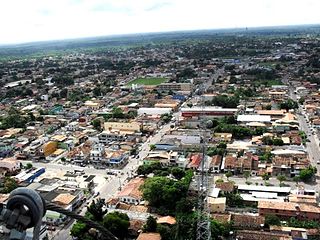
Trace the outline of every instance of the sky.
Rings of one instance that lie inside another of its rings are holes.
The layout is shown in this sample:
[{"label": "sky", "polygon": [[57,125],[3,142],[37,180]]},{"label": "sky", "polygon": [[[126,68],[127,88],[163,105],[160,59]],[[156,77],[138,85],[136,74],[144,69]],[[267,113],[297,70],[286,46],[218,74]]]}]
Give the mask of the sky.
[{"label": "sky", "polygon": [[100,36],[119,34],[189,30],[250,27],[307,24],[320,24],[320,0],[0,0],[0,44],[20,43],[25,42]]}]

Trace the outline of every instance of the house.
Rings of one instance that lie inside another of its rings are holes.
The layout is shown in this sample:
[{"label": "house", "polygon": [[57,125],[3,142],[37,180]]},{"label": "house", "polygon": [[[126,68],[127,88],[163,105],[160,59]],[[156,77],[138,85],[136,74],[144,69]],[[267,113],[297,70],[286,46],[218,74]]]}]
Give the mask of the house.
[{"label": "house", "polygon": [[122,202],[130,204],[139,204],[142,200],[142,193],[140,190],[140,185],[141,187],[144,182],[144,179],[142,178],[137,178],[130,180],[124,187],[117,196],[120,200]]},{"label": "house", "polygon": [[220,189],[220,191],[222,194],[229,193],[233,192],[235,188],[235,186],[234,182],[229,181],[227,182],[216,182],[215,187]]},{"label": "house", "polygon": [[160,217],[157,219],[157,223],[160,224],[165,224],[172,225],[176,224],[176,219],[174,217],[170,216],[163,216],[165,217]]},{"label": "house", "polygon": [[224,171],[227,172],[229,171],[234,172],[235,170],[236,163],[237,159],[236,157],[231,155],[227,155],[224,160]]},{"label": "house", "polygon": [[4,169],[9,172],[11,173],[16,171],[20,170],[21,164],[21,163],[14,158],[12,157],[8,158],[5,158],[0,160],[0,168]]},{"label": "house", "polygon": [[301,203],[285,202],[260,201],[258,203],[259,215],[264,216],[270,214],[276,215],[277,216],[282,219],[287,219],[291,217],[298,218],[296,219],[303,220],[309,220],[320,221],[320,207],[308,204]]},{"label": "house", "polygon": [[259,216],[243,214],[232,214],[231,218],[233,222],[233,226],[237,229],[246,229],[257,230],[263,228],[265,220],[266,219],[262,216]]},{"label": "house", "polygon": [[196,154],[192,154],[190,158],[190,162],[187,167],[194,170],[198,170],[198,169],[200,166],[202,159],[202,154],[198,153]]},{"label": "house", "polygon": [[210,197],[209,196],[207,201],[208,203],[208,207],[210,211],[210,213],[221,213],[225,212],[226,206],[226,198],[224,197],[216,198]]},{"label": "house", "polygon": [[236,232],[236,239],[241,240],[282,240],[293,240],[293,239],[289,234],[275,233],[266,232],[260,231],[244,230],[240,230]]},{"label": "house", "polygon": [[137,239],[138,240],[161,240],[161,237],[159,233],[140,233],[140,234]]},{"label": "house", "polygon": [[219,155],[216,155],[212,156],[210,165],[209,169],[211,172],[218,173],[221,171],[222,158],[223,157]]},{"label": "house", "polygon": [[144,164],[150,164],[154,162],[159,162],[163,164],[164,165],[176,165],[176,164],[178,160],[178,152],[174,152],[172,151],[168,152],[162,151],[152,151],[154,152],[149,152],[149,153],[145,158],[143,161]]},{"label": "house", "polygon": [[142,125],[138,122],[105,122],[104,124],[104,128],[107,132],[108,129],[110,131],[111,129],[116,130],[123,131],[136,132],[140,132],[141,126]]}]

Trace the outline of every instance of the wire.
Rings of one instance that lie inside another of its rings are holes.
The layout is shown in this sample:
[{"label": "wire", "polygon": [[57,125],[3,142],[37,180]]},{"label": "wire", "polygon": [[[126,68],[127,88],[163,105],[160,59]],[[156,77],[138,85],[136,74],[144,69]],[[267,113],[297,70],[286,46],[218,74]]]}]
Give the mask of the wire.
[{"label": "wire", "polygon": [[100,232],[104,238],[102,239],[111,240],[118,240],[118,238],[116,237],[108,230],[101,225],[93,221],[88,219],[83,216],[77,214],[71,211],[69,211],[52,203],[48,202],[46,202],[46,209],[49,210],[57,212],[65,215],[77,220],[79,220],[84,223],[91,227],[96,229],[100,231]]}]

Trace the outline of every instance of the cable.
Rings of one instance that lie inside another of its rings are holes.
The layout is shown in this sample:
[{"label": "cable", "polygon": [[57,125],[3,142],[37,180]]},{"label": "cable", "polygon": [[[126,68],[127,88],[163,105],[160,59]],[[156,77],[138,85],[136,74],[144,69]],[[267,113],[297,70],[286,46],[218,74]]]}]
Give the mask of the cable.
[{"label": "cable", "polygon": [[109,240],[118,240],[118,238],[116,237],[108,230],[101,225],[89,219],[75,213],[62,208],[50,202],[46,202],[46,209],[49,210],[57,212],[65,215],[77,220],[79,220],[91,227],[96,229],[100,231],[104,238],[104,239]]}]

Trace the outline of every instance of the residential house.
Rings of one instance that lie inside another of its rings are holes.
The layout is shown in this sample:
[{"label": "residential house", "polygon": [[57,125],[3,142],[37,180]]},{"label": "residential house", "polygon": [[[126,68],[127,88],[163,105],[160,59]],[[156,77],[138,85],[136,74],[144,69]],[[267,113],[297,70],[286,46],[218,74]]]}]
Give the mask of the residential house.
[{"label": "residential house", "polygon": [[264,216],[269,214],[278,216],[279,218],[283,219],[287,219],[291,217],[293,217],[300,220],[309,220],[320,221],[320,207],[308,204],[287,202],[281,202],[263,201],[259,201],[258,203],[259,215]]},{"label": "residential house", "polygon": [[140,203],[142,200],[142,193],[140,189],[140,188],[144,182],[144,179],[142,178],[134,178],[128,182],[118,194],[117,196],[120,200],[122,202],[130,204],[140,204]]}]

